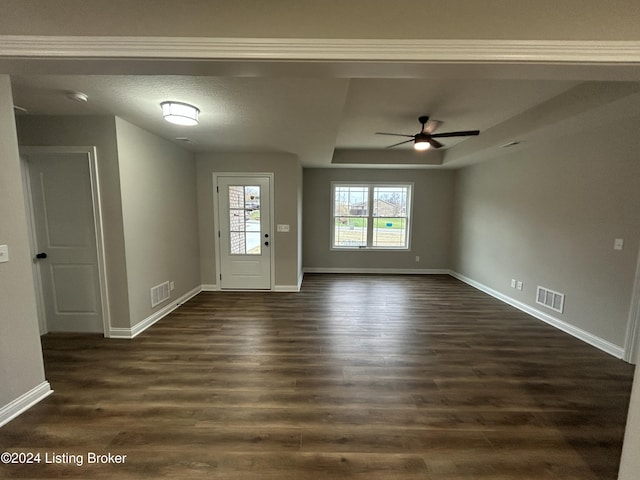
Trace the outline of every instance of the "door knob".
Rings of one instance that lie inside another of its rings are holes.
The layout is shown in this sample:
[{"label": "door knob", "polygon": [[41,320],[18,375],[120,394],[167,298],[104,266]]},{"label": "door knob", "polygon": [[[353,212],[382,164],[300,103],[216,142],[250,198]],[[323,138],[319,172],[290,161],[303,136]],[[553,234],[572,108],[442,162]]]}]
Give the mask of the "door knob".
[{"label": "door knob", "polygon": [[47,258],[47,254],[43,252],[39,253],[36,256],[37,259],[45,259]]}]

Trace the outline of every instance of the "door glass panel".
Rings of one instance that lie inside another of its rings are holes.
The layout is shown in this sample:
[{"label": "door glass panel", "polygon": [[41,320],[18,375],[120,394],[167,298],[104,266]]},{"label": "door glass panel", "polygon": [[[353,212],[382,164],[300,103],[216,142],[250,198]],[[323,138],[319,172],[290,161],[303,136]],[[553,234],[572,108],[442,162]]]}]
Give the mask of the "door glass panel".
[{"label": "door glass panel", "polygon": [[245,208],[248,210],[259,210],[260,206],[260,186],[245,186]]},{"label": "door glass panel", "polygon": [[246,254],[259,254],[261,247],[260,236],[260,232],[246,232]]},{"label": "door glass panel", "polygon": [[243,209],[245,204],[244,199],[244,186],[229,186],[229,207],[232,209]]},{"label": "door glass panel", "polygon": [[230,230],[234,232],[244,231],[244,218],[245,214],[244,210],[230,210]]},{"label": "door glass panel", "polygon": [[246,250],[245,243],[245,232],[230,232],[230,246],[231,254],[244,254]]},{"label": "door glass panel", "polygon": [[235,255],[261,255],[261,249],[260,200],[260,186],[236,186],[228,186],[229,204],[230,234],[230,254]]}]

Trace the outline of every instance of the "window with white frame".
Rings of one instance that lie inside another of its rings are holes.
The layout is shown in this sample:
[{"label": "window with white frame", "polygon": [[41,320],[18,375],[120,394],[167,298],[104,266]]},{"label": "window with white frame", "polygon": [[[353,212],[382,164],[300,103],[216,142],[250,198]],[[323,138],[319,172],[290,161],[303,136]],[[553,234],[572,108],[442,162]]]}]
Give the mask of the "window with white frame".
[{"label": "window with white frame", "polygon": [[332,241],[331,248],[336,249],[408,249],[410,236],[410,219],[412,184],[404,184],[336,183],[332,184]]}]

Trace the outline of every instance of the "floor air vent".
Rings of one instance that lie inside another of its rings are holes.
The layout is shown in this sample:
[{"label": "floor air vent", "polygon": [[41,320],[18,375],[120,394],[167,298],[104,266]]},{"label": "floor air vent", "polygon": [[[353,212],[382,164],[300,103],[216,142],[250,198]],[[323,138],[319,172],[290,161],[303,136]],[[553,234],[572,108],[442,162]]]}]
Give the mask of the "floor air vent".
[{"label": "floor air vent", "polygon": [[151,306],[154,307],[165,301],[170,298],[170,285],[168,281],[161,284],[151,288]]},{"label": "floor air vent", "polygon": [[540,286],[537,286],[537,292],[536,303],[543,305],[553,310],[558,312],[563,313],[564,307],[564,301],[565,295],[548,289]]}]

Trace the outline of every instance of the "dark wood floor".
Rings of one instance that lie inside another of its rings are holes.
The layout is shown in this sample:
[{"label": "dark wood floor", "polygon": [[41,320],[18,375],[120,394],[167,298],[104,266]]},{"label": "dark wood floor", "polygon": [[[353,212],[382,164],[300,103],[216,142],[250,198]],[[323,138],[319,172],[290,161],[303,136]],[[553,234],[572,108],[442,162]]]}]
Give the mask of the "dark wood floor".
[{"label": "dark wood floor", "polygon": [[301,293],[202,293],[134,340],[111,340],[86,335],[48,335],[43,338],[46,374],[56,393],[0,430],[0,451],[83,454],[92,452],[128,455],[124,465],[0,465],[0,478],[147,479],[361,479],[374,480],[533,479],[584,480],[616,478],[634,368],[447,276],[360,276],[306,275]]}]

